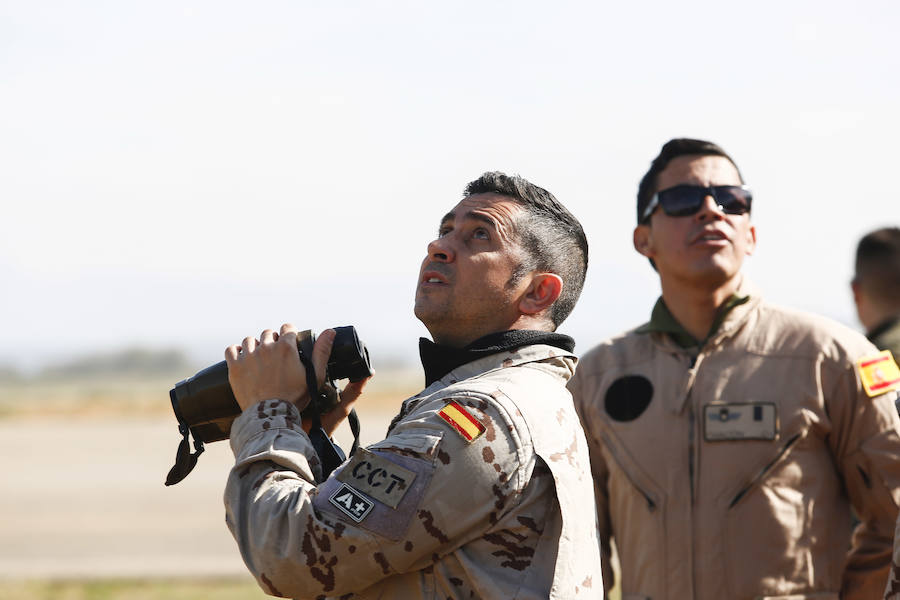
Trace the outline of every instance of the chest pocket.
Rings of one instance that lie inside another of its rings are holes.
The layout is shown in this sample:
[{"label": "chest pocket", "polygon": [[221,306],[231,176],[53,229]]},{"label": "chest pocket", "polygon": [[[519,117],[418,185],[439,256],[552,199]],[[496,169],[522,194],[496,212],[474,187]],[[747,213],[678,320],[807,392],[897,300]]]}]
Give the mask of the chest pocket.
[{"label": "chest pocket", "polygon": [[[813,546],[816,538],[809,533],[820,526],[810,522],[811,506],[816,500],[812,495],[833,478],[834,467],[830,455],[808,421],[798,420],[792,427],[786,426],[778,440],[771,444],[771,448],[736,485],[725,491],[720,498],[725,510],[726,567],[731,592],[735,598],[759,589],[759,582],[771,573],[789,574],[783,584],[800,590],[813,588],[816,584],[809,575],[829,566],[825,556],[815,560]],[[739,557],[745,556],[747,547],[769,548],[766,558],[750,569]],[[833,523],[829,525],[836,531],[849,527],[849,518],[846,523]],[[739,446],[763,442],[739,441],[730,443]],[[830,497],[833,493],[826,487],[822,493]],[[828,513],[827,503],[820,508]]]}]

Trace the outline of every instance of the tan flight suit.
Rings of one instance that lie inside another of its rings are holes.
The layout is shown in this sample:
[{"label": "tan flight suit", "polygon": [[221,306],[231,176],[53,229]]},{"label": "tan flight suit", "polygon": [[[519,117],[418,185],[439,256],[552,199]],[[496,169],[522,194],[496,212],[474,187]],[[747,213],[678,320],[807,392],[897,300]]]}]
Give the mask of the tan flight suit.
[{"label": "tan flight suit", "polygon": [[[562,350],[541,344],[486,356],[457,368],[406,402],[385,439],[359,452],[319,486],[314,485],[317,461],[294,406],[276,399],[248,408],[234,423],[230,440],[237,460],[225,492],[227,521],[248,567],[268,594],[299,598],[470,599],[598,598],[602,593],[599,543],[586,442],[565,384],[574,369],[575,357]],[[472,420],[451,407],[454,401]]]},{"label": "tan flight suit", "polygon": [[[900,316],[883,324],[867,334],[870,340],[879,348],[890,350],[895,361],[900,365]],[[888,600],[900,600],[900,546],[897,542],[900,538],[900,517],[895,528],[894,541],[895,539],[892,569],[884,596]]]},{"label": "tan flight suit", "polygon": [[[686,349],[659,325],[658,311],[669,312],[660,301],[649,324],[599,345],[582,359],[570,386],[586,430],[598,499],[598,513],[605,560],[613,537],[620,557],[622,600],[751,599],[762,598],[859,600],[877,598],[883,593],[891,557],[891,540],[900,500],[900,422],[894,407],[895,392],[869,397],[861,387],[856,360],[878,352],[863,336],[828,320],[768,305],[746,284],[701,348]],[[851,504],[861,520],[850,541]],[[612,585],[611,571],[603,574],[607,589]]]}]

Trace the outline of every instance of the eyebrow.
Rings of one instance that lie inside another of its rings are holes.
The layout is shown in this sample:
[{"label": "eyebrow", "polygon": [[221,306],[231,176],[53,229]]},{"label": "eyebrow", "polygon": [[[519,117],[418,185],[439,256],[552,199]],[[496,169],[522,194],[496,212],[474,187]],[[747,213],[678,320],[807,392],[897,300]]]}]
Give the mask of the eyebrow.
[{"label": "eyebrow", "polygon": [[[497,225],[495,221],[486,215],[472,212],[468,212],[463,214],[463,219],[466,220],[470,219],[485,223],[493,229],[497,229]],[[453,221],[457,218],[455,212],[450,211],[440,220],[440,227],[442,227],[449,221]]]},{"label": "eyebrow", "polygon": [[453,221],[455,218],[455,214],[452,210],[442,217],[440,224],[441,227],[446,223],[449,221]]}]

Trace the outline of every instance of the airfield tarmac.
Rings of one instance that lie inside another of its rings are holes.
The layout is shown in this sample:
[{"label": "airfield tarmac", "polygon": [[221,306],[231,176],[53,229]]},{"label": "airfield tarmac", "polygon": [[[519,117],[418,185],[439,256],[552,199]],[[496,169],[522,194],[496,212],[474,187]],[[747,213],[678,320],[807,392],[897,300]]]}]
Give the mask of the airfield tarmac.
[{"label": "airfield tarmac", "polygon": [[[147,417],[31,417],[0,420],[0,557],[0,579],[52,579],[59,578],[205,576],[240,575],[247,573],[224,521],[223,490],[233,457],[226,441],[208,444],[194,471],[183,482],[171,487],[163,486],[180,438],[174,418],[167,415]],[[381,440],[396,409],[382,407],[361,413],[363,444]],[[343,448],[349,448],[347,427],[343,425],[337,436]]]}]

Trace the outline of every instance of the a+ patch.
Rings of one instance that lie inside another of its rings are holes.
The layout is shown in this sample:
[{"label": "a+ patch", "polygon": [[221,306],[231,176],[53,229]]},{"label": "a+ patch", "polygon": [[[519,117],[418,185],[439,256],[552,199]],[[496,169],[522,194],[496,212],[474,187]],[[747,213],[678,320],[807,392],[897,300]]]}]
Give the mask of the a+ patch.
[{"label": "a+ patch", "polygon": [[329,500],[332,504],[356,522],[361,522],[371,510],[374,506],[374,502],[367,498],[347,484],[343,484],[330,496]]}]

